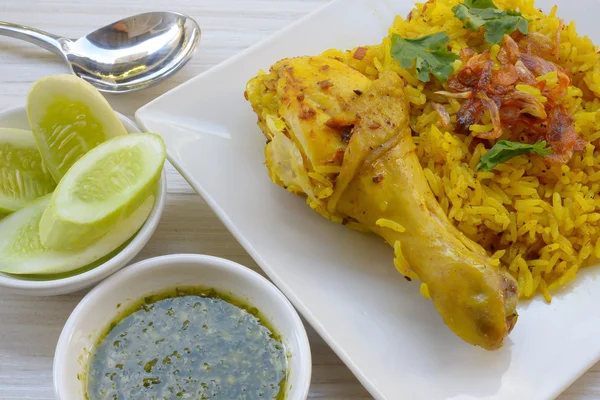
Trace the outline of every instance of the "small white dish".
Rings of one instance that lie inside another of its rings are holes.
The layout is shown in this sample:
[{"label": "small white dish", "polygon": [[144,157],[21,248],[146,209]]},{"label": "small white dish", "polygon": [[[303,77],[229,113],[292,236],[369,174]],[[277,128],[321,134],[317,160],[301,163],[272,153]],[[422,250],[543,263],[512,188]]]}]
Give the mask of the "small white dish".
[{"label": "small white dish", "polygon": [[[132,240],[117,254],[104,263],[88,271],[75,275],[59,279],[47,280],[33,280],[0,273],[0,290],[11,293],[38,296],[50,296],[71,293],[92,286],[128,264],[142,249],[150,239],[159,223],[166,201],[166,175],[163,170],[159,184],[158,191],[153,209],[147,220]],[[21,106],[0,111],[0,127],[16,128],[30,130],[25,107]],[[129,133],[137,133],[142,132],[135,123],[126,117],[116,113]]]},{"label": "small white dish", "polygon": [[[142,127],[162,135],[167,145],[170,161],[203,197],[243,246],[375,398],[393,400],[401,398],[430,400],[465,399],[507,400],[512,399],[544,400],[555,397],[600,359],[600,315],[596,308],[600,301],[599,267],[591,267],[580,273],[572,290],[555,296],[550,306],[540,298],[519,304],[520,320],[501,350],[490,352],[463,343],[446,327],[430,302],[420,296],[418,283],[405,281],[392,267],[393,251],[378,238],[357,233],[328,221],[309,208],[303,199],[294,196],[270,182],[264,162],[264,137],[256,125],[257,118],[243,95],[246,82],[258,72],[285,57],[318,54],[331,47],[346,49],[381,42],[397,14],[406,16],[418,0],[336,0],[281,32],[167,93],[139,110],[135,116]],[[600,10],[599,0],[536,0],[536,5],[547,12],[557,3],[558,15],[567,22],[574,20],[580,33],[589,35],[596,44],[600,44],[600,32],[597,21]]]},{"label": "small white dish", "polygon": [[84,396],[84,376],[91,348],[97,343],[99,334],[119,315],[119,309],[123,310],[143,297],[177,287],[195,287],[212,288],[225,294],[229,294],[257,308],[269,323],[281,336],[288,355],[288,390],[286,400],[302,400],[307,399],[311,375],[311,353],[305,329],[295,309],[280,291],[270,282],[252,270],[231,261],[208,256],[185,254],[158,257],[139,262],[113,275],[88,293],[74,310],[63,328],[55,351],[53,373],[55,393],[59,400],[81,400]]}]

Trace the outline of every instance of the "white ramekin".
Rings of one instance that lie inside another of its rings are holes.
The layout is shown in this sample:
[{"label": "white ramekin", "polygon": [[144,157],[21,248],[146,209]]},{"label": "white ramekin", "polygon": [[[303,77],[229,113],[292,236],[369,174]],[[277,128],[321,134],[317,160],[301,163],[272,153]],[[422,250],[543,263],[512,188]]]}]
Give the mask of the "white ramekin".
[{"label": "white ramekin", "polygon": [[311,375],[311,353],[305,329],[297,313],[289,301],[274,285],[257,273],[234,262],[209,256],[183,254],[158,257],[139,262],[118,272],[101,283],[88,294],[74,310],[65,325],[58,342],[54,358],[53,377],[56,396],[61,400],[80,400],[84,398],[86,368],[90,351],[97,342],[102,331],[119,316],[119,312],[145,296],[177,287],[194,287],[213,288],[220,292],[233,296],[257,308],[282,338],[288,354],[288,389],[287,400],[303,400],[307,398]]}]

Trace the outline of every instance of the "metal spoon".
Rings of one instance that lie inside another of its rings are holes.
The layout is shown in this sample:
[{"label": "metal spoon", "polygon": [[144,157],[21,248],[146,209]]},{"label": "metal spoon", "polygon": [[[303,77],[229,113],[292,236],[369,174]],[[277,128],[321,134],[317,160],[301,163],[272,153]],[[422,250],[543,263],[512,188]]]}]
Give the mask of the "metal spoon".
[{"label": "metal spoon", "polygon": [[198,24],[191,18],[181,14],[169,12],[150,12],[126,18],[95,31],[77,40],[73,40],[48,33],[29,27],[0,21],[0,35],[18,38],[37,45],[62,57],[72,72],[89,82],[101,91],[115,93],[128,92],[141,89],[161,81],[180,69],[192,56],[201,34]]}]

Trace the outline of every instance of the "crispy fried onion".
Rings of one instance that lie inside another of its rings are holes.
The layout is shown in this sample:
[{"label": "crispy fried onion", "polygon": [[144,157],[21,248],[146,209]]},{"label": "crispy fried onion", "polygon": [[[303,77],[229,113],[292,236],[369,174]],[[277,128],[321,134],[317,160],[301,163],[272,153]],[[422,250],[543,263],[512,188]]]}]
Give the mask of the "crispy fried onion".
[{"label": "crispy fried onion", "polygon": [[[503,44],[494,60],[488,50],[478,54],[469,49],[464,49],[460,54],[464,67],[449,79],[445,86],[448,90],[435,92],[440,95],[462,100],[462,104],[456,116],[456,127],[458,131],[469,135],[473,124],[491,124],[491,129],[486,132],[475,132],[475,136],[481,139],[499,139],[503,134],[517,135],[519,140],[533,143],[537,141],[546,140],[554,153],[544,158],[549,164],[560,165],[568,162],[575,151],[581,151],[585,146],[586,140],[576,134],[574,123],[574,119],[560,103],[560,99],[567,95],[571,80],[569,72],[548,59],[554,57],[558,58],[560,47],[560,31],[565,24],[561,24],[557,37],[552,39],[542,34],[533,32],[521,38],[518,44],[510,35],[505,35]],[[442,106],[436,103],[433,108],[440,113]],[[442,121],[446,118],[440,114]]]},{"label": "crispy fried onion", "polygon": [[450,115],[442,104],[434,102],[429,103],[437,113],[440,119],[441,125],[444,128],[448,128],[451,124],[451,122]]}]

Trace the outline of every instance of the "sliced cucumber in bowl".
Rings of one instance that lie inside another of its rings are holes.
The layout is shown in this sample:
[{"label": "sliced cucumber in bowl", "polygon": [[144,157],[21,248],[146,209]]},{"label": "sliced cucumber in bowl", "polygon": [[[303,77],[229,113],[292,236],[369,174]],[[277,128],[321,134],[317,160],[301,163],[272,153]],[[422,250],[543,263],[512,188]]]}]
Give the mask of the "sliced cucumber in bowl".
[{"label": "sliced cucumber in bowl", "polygon": [[65,175],[54,192],[40,222],[40,236],[42,244],[46,247],[59,250],[84,248],[100,237],[115,229],[117,224],[136,210],[153,189],[161,174],[166,156],[165,146],[160,136],[149,133],[133,134],[112,139],[96,147],[75,163]]},{"label": "sliced cucumber in bowl", "polygon": [[4,273],[7,275],[20,280],[41,282],[48,281],[54,281],[74,277],[76,276],[92,270],[106,263],[116,256],[128,246],[137,234],[137,231],[133,237],[128,240],[116,249],[107,255],[91,263],[79,268],[65,272],[58,273],[36,274],[16,274]]},{"label": "sliced cucumber in bowl", "polygon": [[54,190],[56,183],[43,163],[32,132],[24,130],[8,128],[0,128],[0,220],[2,215],[17,211],[38,198],[50,193]]},{"label": "sliced cucumber in bowl", "polygon": [[73,75],[60,74],[48,76],[40,79],[33,84],[27,98],[27,112],[30,125],[45,163],[57,183],[75,162],[96,146],[113,137],[127,135],[127,131],[105,98],[92,85],[80,78]]},{"label": "sliced cucumber in bowl", "polygon": [[156,196],[151,195],[127,218],[121,221],[107,234],[88,247],[71,251],[59,251],[49,249],[42,245],[39,236],[39,223],[42,216],[51,199],[51,195],[46,195],[19,211],[10,215],[0,222],[0,272],[15,275],[36,275],[61,274],[84,267],[112,253],[130,239],[140,229],[151,213]]}]

